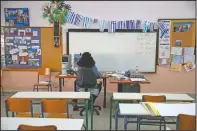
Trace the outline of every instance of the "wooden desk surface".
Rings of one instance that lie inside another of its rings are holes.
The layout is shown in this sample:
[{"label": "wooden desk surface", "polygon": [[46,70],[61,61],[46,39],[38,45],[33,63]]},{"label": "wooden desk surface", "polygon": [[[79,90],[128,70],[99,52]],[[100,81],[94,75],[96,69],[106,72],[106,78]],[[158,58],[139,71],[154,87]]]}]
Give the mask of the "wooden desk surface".
[{"label": "wooden desk surface", "polygon": [[[58,72],[55,77],[56,78],[76,78],[76,75],[61,75],[61,72]],[[110,76],[103,75],[102,78],[99,79],[105,78],[108,78]]]},{"label": "wooden desk surface", "polygon": [[128,80],[118,80],[117,78],[113,77],[112,76],[109,80],[110,83],[123,84],[151,84],[149,83],[151,82],[146,79],[146,81],[131,81],[130,79]]},{"label": "wooden desk surface", "polygon": [[57,127],[57,130],[81,130],[83,125],[84,120],[82,119],[64,119],[48,118],[19,118],[5,117],[1,117],[1,130],[17,130],[18,126],[22,124],[35,126],[39,126],[54,125]]}]

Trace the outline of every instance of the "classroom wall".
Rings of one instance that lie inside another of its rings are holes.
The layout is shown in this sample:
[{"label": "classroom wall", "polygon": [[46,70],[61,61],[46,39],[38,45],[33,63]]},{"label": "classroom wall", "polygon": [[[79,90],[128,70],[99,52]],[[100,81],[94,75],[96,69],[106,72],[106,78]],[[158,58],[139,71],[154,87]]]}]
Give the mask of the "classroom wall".
[{"label": "classroom wall", "polygon": [[[94,1],[67,1],[72,6],[72,10],[82,15],[100,19],[109,20],[119,20],[134,19],[149,20],[155,22],[159,19],[166,18],[195,18],[195,1],[141,1],[116,1],[110,2]],[[142,92],[186,92],[190,93],[195,92],[195,70],[188,73],[186,73],[182,68],[182,72],[173,72],[168,68],[157,66],[157,74],[149,74],[145,76],[151,81],[151,85],[142,85]],[[52,27],[47,20],[41,19],[42,11],[41,11],[43,4],[48,3],[45,1],[1,1],[1,23],[2,27],[5,23],[4,14],[4,8],[29,8],[30,18],[30,26],[41,27]],[[33,85],[36,80],[36,72],[3,71],[3,83],[5,90],[31,90]],[[68,28],[81,28],[68,24],[67,24],[62,27],[63,29],[63,54],[67,53],[66,52],[66,32]],[[66,82],[64,90],[72,90],[73,83],[71,80]],[[108,84],[108,92],[116,91],[116,85],[112,84]],[[54,77],[53,80],[57,82],[57,81]],[[93,26],[95,27],[90,28],[97,28],[97,26]]]}]

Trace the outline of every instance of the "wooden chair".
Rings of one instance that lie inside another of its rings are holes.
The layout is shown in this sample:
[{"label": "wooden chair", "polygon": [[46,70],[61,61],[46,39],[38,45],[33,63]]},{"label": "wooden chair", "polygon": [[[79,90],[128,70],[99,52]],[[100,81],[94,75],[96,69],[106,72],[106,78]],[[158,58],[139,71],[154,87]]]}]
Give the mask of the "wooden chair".
[{"label": "wooden chair", "polygon": [[69,114],[68,105],[68,100],[51,100],[43,99],[41,103],[42,118],[43,116],[44,118],[44,113],[48,113],[47,119],[48,118],[72,118],[72,114],[68,115]]},{"label": "wooden chair", "polygon": [[26,99],[12,98],[8,98],[5,100],[6,116],[7,117],[9,117],[8,113],[11,112],[12,112],[12,117],[34,117],[39,118],[41,114],[39,113],[37,113],[33,114],[33,108],[31,99]]},{"label": "wooden chair", "polygon": [[177,129],[175,130],[191,130],[196,131],[196,116],[193,115],[179,114],[177,118],[177,123],[176,127]]},{"label": "wooden chair", "polygon": [[19,125],[18,129],[17,130],[23,131],[27,131],[40,130],[38,131],[44,130],[49,131],[53,131],[57,130],[57,127],[53,125],[39,126],[24,125],[23,125]]},{"label": "wooden chair", "polygon": [[[37,82],[38,83],[34,84],[33,89],[34,92],[36,88],[37,92],[39,89],[48,89],[48,91],[52,91],[51,77],[51,73],[49,68],[42,68],[38,69],[38,77]],[[48,78],[48,80],[46,81],[41,81],[40,78],[42,76],[47,76]]]},{"label": "wooden chair", "polygon": [[[142,116],[144,117],[139,117],[139,122],[140,120],[138,127],[140,131],[140,126],[143,125],[147,125],[158,126],[160,127],[160,131],[162,126],[164,126],[164,129],[166,129],[166,124],[162,124],[162,122],[165,122],[165,119],[163,117],[157,116],[159,117],[151,116]],[[166,97],[162,95],[163,96],[157,96],[143,95],[142,98],[142,102],[150,102],[161,103],[166,102]],[[157,122],[155,123],[147,123],[143,120],[150,120],[147,122],[154,121],[158,121],[158,124]]]}]

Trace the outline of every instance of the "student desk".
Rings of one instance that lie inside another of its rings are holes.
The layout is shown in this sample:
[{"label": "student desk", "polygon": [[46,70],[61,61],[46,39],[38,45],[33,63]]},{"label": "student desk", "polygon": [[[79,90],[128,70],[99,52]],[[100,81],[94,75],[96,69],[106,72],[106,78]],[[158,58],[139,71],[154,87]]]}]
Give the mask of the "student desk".
[{"label": "student desk", "polygon": [[118,105],[119,101],[123,101],[138,100],[142,100],[142,95],[165,95],[166,97],[166,101],[171,102],[194,102],[195,100],[188,95],[186,94],[180,94],[164,93],[113,93],[113,94],[110,100],[110,129],[111,131],[112,123],[112,104],[115,103],[115,109],[116,113],[118,113],[117,108],[118,110]]},{"label": "student desk", "polygon": [[[90,96],[90,92],[18,92],[11,97],[12,98],[26,98],[38,100],[45,99],[66,99],[73,100],[71,99],[85,100],[85,102],[79,103],[77,104],[84,104],[86,108],[86,129],[88,129],[88,100],[90,99],[92,100]],[[93,110],[92,112],[93,106],[91,106],[91,129],[93,129]],[[93,105],[92,103],[91,105]]]},{"label": "student desk", "polygon": [[5,117],[1,117],[1,130],[17,130],[18,126],[22,124],[27,125],[38,126],[55,125],[57,128],[57,130],[81,130],[83,125],[84,120],[82,119],[63,119],[47,118],[19,118]]},{"label": "student desk", "polygon": [[[195,110],[195,103],[189,104],[176,104],[158,103],[153,103],[153,105],[160,114],[161,117],[177,117],[179,113],[180,114],[196,115]],[[136,117],[143,116],[151,116],[151,114],[146,110],[142,104],[119,104],[120,114],[120,115],[124,116],[124,130],[127,130],[127,124],[130,123],[137,123],[137,124],[141,121],[128,121],[127,118],[129,116],[138,116]],[[176,122],[164,122],[167,124],[176,124]],[[118,118],[116,114],[116,122],[114,123],[118,124]],[[152,121],[151,123],[153,123]]]},{"label": "student desk", "polygon": [[[61,72],[58,72],[60,73],[56,73],[58,74],[54,77],[59,79],[59,90],[61,93],[62,89],[62,81],[64,84],[64,79],[75,78],[76,78],[76,75],[61,75]],[[108,76],[104,75],[103,75],[101,79],[103,79],[104,94],[103,107],[104,108],[106,108],[106,90],[107,80]]]}]

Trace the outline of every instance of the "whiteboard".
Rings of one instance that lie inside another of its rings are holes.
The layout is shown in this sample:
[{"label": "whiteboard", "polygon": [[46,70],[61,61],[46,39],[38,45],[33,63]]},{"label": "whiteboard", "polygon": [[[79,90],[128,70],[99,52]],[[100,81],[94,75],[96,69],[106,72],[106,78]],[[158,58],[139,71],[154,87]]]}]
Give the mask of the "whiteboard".
[{"label": "whiteboard", "polygon": [[96,63],[97,68],[98,67],[99,71],[122,71],[133,70],[138,66],[139,71],[142,72],[155,72],[156,68],[156,60],[157,38],[157,32],[148,33],[136,32],[119,32],[113,33],[103,32],[83,32],[79,31],[81,32],[68,32],[67,38],[68,37],[69,37],[67,41],[69,54],[74,55],[72,54],[77,54],[85,52],[90,52],[92,55]]}]

